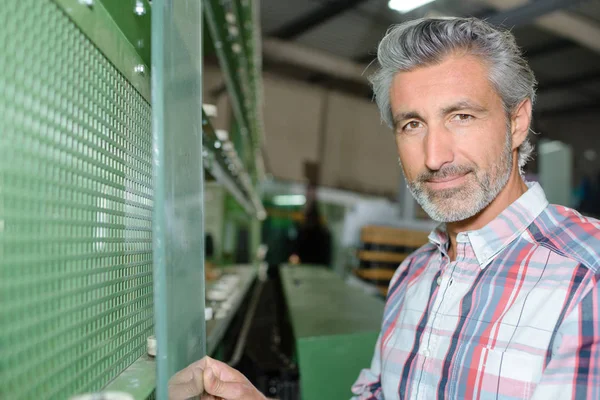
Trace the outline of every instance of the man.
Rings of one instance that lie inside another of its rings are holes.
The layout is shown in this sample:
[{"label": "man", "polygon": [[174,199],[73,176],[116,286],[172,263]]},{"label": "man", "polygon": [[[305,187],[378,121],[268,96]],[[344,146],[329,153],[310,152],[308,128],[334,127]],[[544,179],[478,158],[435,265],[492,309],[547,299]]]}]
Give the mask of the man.
[{"label": "man", "polygon": [[[401,264],[390,283],[382,328],[370,369],[363,370],[351,391],[359,399],[600,399],[600,319],[597,311],[600,303],[600,224],[565,207],[549,205],[539,184],[525,183],[521,172],[533,148],[527,139],[535,94],[535,79],[511,35],[476,19],[418,19],[392,28],[380,44],[378,54],[380,69],[371,80],[383,119],[393,126],[402,169],[411,192],[426,212],[441,224],[430,236],[430,241]],[[219,384],[206,380],[220,391],[211,392],[227,399],[264,399],[250,386],[240,397],[228,396],[225,374]]]}]

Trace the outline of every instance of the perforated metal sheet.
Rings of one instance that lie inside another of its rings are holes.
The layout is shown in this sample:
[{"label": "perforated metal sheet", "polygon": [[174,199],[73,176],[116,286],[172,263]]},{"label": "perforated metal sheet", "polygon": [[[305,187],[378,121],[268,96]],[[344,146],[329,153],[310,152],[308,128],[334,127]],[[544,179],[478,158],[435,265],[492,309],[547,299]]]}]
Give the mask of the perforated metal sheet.
[{"label": "perforated metal sheet", "polygon": [[64,399],[76,393],[100,389],[144,352],[146,339],[152,332],[152,209],[153,205],[151,119],[150,106],[51,0],[20,0],[3,2],[0,12],[0,182],[0,399]]}]

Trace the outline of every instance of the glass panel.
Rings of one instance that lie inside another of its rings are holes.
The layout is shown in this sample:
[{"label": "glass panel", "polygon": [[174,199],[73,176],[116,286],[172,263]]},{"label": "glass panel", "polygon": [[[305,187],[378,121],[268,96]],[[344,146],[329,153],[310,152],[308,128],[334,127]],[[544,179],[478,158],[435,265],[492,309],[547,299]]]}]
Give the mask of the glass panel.
[{"label": "glass panel", "polygon": [[154,248],[155,329],[157,338],[157,398],[166,400],[168,380],[177,371],[203,356],[205,352],[204,292],[203,247],[204,243],[203,224],[203,177],[202,160],[201,33],[202,29],[201,2],[197,0],[154,0],[152,4],[152,87],[155,187]]}]

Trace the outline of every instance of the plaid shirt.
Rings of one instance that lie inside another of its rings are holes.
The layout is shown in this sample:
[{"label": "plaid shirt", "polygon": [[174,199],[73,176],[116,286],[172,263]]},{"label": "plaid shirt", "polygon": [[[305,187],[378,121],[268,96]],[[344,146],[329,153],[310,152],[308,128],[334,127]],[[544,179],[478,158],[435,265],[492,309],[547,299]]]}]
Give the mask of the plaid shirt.
[{"label": "plaid shirt", "polygon": [[446,251],[449,242],[447,234],[440,227],[430,234],[430,241],[401,264],[391,281],[381,330],[370,369],[363,370],[352,389],[356,399],[491,399],[498,400],[521,399],[577,399],[600,400],[600,223],[565,207],[549,205],[539,184],[528,184],[530,189],[493,221],[480,230],[461,233],[457,236],[456,260],[451,263]]}]

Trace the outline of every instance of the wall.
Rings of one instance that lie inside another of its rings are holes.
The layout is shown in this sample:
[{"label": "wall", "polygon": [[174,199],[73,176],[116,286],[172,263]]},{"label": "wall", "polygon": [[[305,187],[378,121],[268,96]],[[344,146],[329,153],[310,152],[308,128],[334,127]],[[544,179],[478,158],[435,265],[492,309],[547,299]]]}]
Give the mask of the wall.
[{"label": "wall", "polygon": [[266,167],[273,176],[287,180],[298,181],[303,179],[303,166],[305,161],[315,162],[318,158],[319,136],[319,128],[324,98],[324,93],[323,89],[270,75],[265,75],[263,80],[264,90],[264,111],[266,138]]},{"label": "wall", "polygon": [[324,170],[322,176],[324,185],[369,193],[387,195],[393,195],[397,192],[401,175],[394,138],[391,130],[380,122],[379,112],[375,104],[363,99],[353,97],[332,91],[329,95],[329,102],[323,166]]},{"label": "wall", "polygon": [[[574,185],[578,184],[583,176],[589,176],[595,179],[600,176],[600,136],[599,132],[600,128],[598,114],[597,112],[572,112],[574,113],[551,116],[546,115],[537,122],[537,129],[539,132],[539,138],[543,138],[559,140],[570,145],[573,153],[573,177],[572,181]],[[592,160],[587,159],[584,155],[586,150],[593,150],[597,154],[596,159]]]},{"label": "wall", "polygon": [[[304,180],[304,161],[318,161],[322,156],[321,185],[391,197],[395,197],[401,177],[393,136],[388,128],[381,124],[376,104],[368,100],[329,90],[317,85],[313,85],[266,73],[263,77],[264,93],[265,138],[265,160],[267,172],[279,179],[300,182]],[[216,99],[210,97],[209,92],[220,85],[221,80],[217,70],[208,66],[204,70],[205,101],[214,103]],[[219,99],[219,116],[213,124],[218,128],[226,128],[228,123],[221,109],[225,109],[224,100]]]}]

